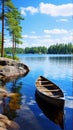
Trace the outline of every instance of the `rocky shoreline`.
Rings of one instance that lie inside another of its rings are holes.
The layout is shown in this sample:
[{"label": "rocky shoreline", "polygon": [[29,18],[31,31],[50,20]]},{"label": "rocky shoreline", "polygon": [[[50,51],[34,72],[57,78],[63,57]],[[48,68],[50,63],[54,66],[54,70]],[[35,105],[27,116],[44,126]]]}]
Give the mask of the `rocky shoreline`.
[{"label": "rocky shoreline", "polygon": [[7,58],[0,58],[0,79],[8,80],[13,78],[17,78],[25,75],[29,72],[29,70],[28,66],[22,63],[15,60],[14,60]]},{"label": "rocky shoreline", "polygon": [[19,130],[19,126],[16,122],[9,120],[7,116],[0,114],[0,130]]},{"label": "rocky shoreline", "polygon": [[[25,76],[29,71],[29,70],[28,66],[22,63],[21,62],[6,58],[0,58],[0,82],[2,81],[4,85],[5,85],[6,82],[11,81],[14,79],[16,79],[20,77]],[[16,122],[9,119],[6,115],[0,114],[0,130],[19,130],[20,127],[19,126]],[[12,98],[16,96],[17,95],[19,94],[15,93],[8,93],[6,89],[5,90],[5,86],[2,86],[0,88],[0,105],[3,106],[4,102],[5,99],[9,97],[13,97]]]}]

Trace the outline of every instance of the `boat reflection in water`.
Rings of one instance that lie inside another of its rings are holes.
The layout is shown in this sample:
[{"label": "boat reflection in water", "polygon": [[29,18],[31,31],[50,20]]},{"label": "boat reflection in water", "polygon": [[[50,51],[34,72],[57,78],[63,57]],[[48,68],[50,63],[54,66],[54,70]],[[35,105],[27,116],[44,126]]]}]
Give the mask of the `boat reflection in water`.
[{"label": "boat reflection in water", "polygon": [[53,104],[50,103],[46,101],[40,96],[38,94],[36,89],[35,95],[36,101],[38,105],[43,112],[46,116],[48,118],[56,124],[60,126],[61,129],[64,129],[64,102],[62,102],[63,104],[61,108],[58,107],[53,105]]}]

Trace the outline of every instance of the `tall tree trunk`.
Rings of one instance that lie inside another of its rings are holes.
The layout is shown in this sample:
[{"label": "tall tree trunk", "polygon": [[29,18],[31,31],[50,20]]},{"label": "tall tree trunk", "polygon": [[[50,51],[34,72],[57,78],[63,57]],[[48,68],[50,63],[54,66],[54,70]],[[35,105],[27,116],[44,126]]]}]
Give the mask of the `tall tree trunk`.
[{"label": "tall tree trunk", "polygon": [[12,34],[13,36],[13,41],[12,45],[13,43],[12,52],[13,58],[14,60],[15,50],[15,46],[14,37],[14,33]]},{"label": "tall tree trunk", "polygon": [[5,56],[4,55],[4,0],[2,0],[2,39],[1,52],[1,57]]}]

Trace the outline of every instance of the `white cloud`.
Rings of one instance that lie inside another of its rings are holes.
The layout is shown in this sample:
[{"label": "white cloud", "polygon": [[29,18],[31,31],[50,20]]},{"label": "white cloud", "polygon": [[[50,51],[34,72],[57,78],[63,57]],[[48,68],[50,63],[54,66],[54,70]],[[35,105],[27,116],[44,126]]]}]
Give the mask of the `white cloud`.
[{"label": "white cloud", "polygon": [[21,8],[21,13],[22,15],[26,15],[26,12],[30,12],[31,15],[32,13],[32,15],[36,13],[38,13],[38,8],[37,8],[30,6],[26,8],[22,7]]},{"label": "white cloud", "polygon": [[26,15],[26,12],[30,12],[31,15],[32,13],[32,15],[36,13],[40,13],[52,16],[56,17],[57,16],[72,16],[73,14],[72,10],[73,6],[73,4],[71,3],[59,5],[56,5],[48,3],[41,2],[37,8],[33,7],[34,6],[29,6],[25,8],[23,7],[21,7],[21,14]]},{"label": "white cloud", "polygon": [[26,11],[29,11],[32,15],[38,12],[38,9],[34,7],[30,6],[26,8]]},{"label": "white cloud", "polygon": [[72,12],[73,4],[70,3],[68,4],[57,5],[46,3],[46,4],[42,2],[41,1],[39,8],[40,6],[40,13],[41,13],[53,16],[72,16],[73,15]]},{"label": "white cloud", "polygon": [[69,32],[67,30],[63,29],[57,29],[47,30],[48,29],[44,30],[44,33],[49,34],[67,34]]},{"label": "white cloud", "polygon": [[40,36],[34,35],[24,35],[21,37],[26,38],[33,39],[37,39],[41,37]]}]

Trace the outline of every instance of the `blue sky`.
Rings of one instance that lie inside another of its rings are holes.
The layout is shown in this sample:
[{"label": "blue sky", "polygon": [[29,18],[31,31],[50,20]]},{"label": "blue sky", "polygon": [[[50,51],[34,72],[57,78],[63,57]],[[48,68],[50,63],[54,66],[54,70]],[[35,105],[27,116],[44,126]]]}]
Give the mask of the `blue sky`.
[{"label": "blue sky", "polygon": [[[73,5],[72,0],[16,0],[12,0],[16,7],[18,8],[22,15],[25,19],[25,20],[21,22],[22,29],[23,45],[18,46],[23,48],[27,47],[40,46],[44,46],[49,47],[51,45],[58,43],[65,43],[72,42],[73,38]],[[4,45],[9,46],[10,41],[8,40],[10,39],[6,39],[6,44]]]}]

